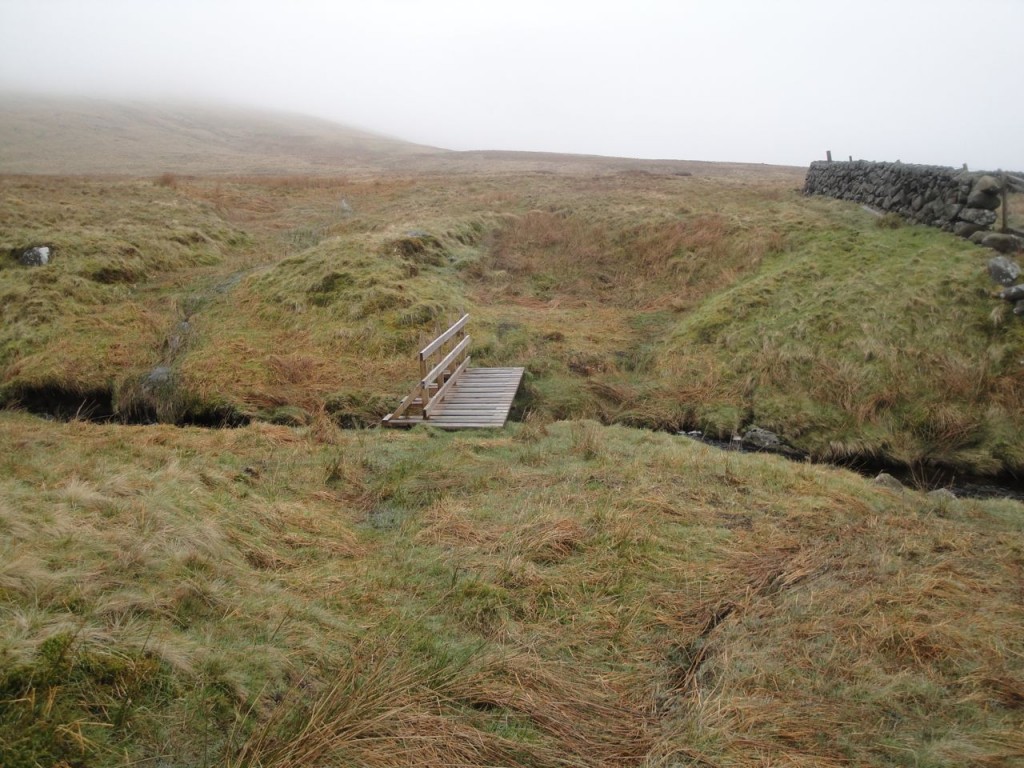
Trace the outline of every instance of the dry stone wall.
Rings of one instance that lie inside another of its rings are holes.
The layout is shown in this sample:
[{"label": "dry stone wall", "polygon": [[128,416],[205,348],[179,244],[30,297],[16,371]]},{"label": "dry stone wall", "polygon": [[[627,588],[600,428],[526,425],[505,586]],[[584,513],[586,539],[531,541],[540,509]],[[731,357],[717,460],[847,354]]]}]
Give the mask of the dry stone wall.
[{"label": "dry stone wall", "polygon": [[997,219],[996,209],[1000,206],[1002,185],[999,179],[992,175],[962,171],[947,167],[862,161],[840,162],[817,161],[810,164],[803,192],[859,202],[966,237],[990,229]]}]

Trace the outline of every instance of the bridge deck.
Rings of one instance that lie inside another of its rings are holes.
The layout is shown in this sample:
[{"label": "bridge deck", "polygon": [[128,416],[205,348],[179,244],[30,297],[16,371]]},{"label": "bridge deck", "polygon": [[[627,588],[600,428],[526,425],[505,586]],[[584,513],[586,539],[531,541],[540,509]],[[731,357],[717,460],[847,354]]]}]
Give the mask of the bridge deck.
[{"label": "bridge deck", "polygon": [[397,418],[385,417],[384,426],[410,426],[423,423],[446,429],[499,428],[504,426],[525,369],[519,368],[467,368],[459,377],[443,400],[437,404],[431,416],[425,420],[421,414],[404,413]]}]

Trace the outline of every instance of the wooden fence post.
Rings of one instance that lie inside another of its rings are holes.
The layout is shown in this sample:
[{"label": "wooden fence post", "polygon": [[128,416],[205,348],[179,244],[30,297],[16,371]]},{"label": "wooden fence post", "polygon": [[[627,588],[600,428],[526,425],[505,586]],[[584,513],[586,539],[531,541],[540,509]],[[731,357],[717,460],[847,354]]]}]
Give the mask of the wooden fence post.
[{"label": "wooden fence post", "polygon": [[1009,180],[1008,175],[1004,173],[1001,178],[1002,184],[1001,196],[1002,220],[1001,233],[1008,233],[1008,200]]}]

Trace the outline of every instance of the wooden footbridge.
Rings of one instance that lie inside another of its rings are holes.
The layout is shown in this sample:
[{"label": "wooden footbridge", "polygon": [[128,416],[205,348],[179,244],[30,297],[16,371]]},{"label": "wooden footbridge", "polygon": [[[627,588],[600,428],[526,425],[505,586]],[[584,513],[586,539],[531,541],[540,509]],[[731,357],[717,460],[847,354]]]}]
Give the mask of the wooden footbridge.
[{"label": "wooden footbridge", "polygon": [[396,410],[383,419],[383,426],[400,427],[427,424],[446,429],[501,428],[506,422],[523,374],[524,368],[469,368],[471,339],[465,329],[470,316],[466,314],[418,353],[420,379]]}]

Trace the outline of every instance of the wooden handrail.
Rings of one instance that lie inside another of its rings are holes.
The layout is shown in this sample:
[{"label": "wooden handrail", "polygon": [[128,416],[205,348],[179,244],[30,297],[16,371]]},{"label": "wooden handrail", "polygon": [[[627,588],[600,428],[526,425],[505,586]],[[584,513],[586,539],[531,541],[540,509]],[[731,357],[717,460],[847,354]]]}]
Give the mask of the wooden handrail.
[{"label": "wooden handrail", "polygon": [[471,336],[465,336],[427,375],[422,378],[420,386],[426,388],[433,384],[441,374],[448,370],[453,363],[459,358],[460,354],[467,350],[471,341]]},{"label": "wooden handrail", "polygon": [[419,360],[424,361],[460,331],[464,328],[469,319],[469,314],[465,314],[448,329],[422,349],[419,354]]},{"label": "wooden handrail", "polygon": [[[470,359],[468,352],[472,338],[465,334],[465,328],[470,316],[465,313],[460,319],[422,349],[418,355],[421,379],[395,411],[385,418],[385,422],[397,418],[411,408],[418,408],[422,413],[425,420],[429,419],[431,412],[457,383],[457,379],[467,367]],[[428,363],[430,358],[441,353],[447,343],[458,337],[458,343],[447,352],[441,360],[428,370]]]},{"label": "wooden handrail", "polygon": [[429,419],[434,409],[441,404],[444,397],[448,394],[448,390],[456,385],[458,378],[468,366],[471,358],[468,354],[466,357],[445,383],[440,387],[423,409],[424,418]]}]

